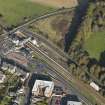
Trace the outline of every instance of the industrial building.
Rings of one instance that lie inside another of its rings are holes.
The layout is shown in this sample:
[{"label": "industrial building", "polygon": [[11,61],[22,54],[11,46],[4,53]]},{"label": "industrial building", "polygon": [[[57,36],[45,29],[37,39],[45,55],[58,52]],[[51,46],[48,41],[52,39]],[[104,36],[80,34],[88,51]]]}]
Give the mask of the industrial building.
[{"label": "industrial building", "polygon": [[35,96],[40,96],[51,97],[54,86],[54,83],[51,81],[40,80],[36,80],[32,90],[32,94]]}]

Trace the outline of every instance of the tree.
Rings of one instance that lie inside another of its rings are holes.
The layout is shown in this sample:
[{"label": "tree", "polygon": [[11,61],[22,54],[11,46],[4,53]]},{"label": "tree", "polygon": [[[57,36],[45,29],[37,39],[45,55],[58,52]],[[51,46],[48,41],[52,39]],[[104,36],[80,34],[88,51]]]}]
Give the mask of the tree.
[{"label": "tree", "polygon": [[3,16],[0,12],[0,18],[4,17]]},{"label": "tree", "polygon": [[12,98],[8,96],[5,96],[1,102],[0,105],[10,105],[11,101],[12,103]]}]

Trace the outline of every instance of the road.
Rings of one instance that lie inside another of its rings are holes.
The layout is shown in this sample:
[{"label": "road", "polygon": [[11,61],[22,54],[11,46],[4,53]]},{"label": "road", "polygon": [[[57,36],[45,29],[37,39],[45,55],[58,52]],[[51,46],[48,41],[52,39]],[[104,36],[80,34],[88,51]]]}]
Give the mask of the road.
[{"label": "road", "polygon": [[30,74],[26,82],[25,87],[25,98],[24,105],[30,105],[31,94],[29,84],[29,82],[32,76],[32,74]]}]

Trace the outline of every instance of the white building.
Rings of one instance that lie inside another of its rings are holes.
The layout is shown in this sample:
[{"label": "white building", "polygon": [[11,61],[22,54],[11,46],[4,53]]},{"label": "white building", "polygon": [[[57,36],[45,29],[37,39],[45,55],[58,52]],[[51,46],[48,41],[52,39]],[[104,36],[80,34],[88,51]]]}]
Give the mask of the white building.
[{"label": "white building", "polygon": [[101,90],[100,89],[100,88],[96,83],[92,82],[91,81],[90,86],[96,90],[97,91]]},{"label": "white building", "polygon": [[1,71],[0,73],[0,83],[3,83],[6,78],[6,77]]},{"label": "white building", "polygon": [[25,87],[23,87],[17,91],[17,93],[22,94],[26,93],[25,92]]},{"label": "white building", "polygon": [[14,67],[11,65],[12,68],[9,68],[8,71],[9,72],[12,74],[14,74],[16,71],[16,67]]},{"label": "white building", "polygon": [[82,103],[80,102],[73,101],[69,101],[68,100],[67,105],[82,105]]},{"label": "white building", "polygon": [[40,96],[51,97],[53,89],[54,89],[54,83],[51,81],[37,80],[36,80],[32,90],[32,94],[35,96]]},{"label": "white building", "polygon": [[16,44],[17,47],[19,44],[19,40],[14,40],[12,41],[15,45]]},{"label": "white building", "polygon": [[33,42],[32,43],[38,47],[39,47],[38,43],[35,39],[31,41]]}]

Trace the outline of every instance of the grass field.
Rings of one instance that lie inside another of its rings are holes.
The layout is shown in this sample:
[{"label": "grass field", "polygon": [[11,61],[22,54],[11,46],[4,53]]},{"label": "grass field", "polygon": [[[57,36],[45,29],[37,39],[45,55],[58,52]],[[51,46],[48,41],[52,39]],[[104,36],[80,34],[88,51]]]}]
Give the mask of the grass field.
[{"label": "grass field", "polygon": [[0,14],[4,15],[3,16],[2,21],[3,19],[3,22],[9,25],[14,25],[23,21],[23,18],[26,17],[37,16],[50,11],[54,9],[54,8],[47,6],[36,3],[34,3],[29,0],[0,0]]},{"label": "grass field", "polygon": [[87,41],[85,43],[84,48],[89,52],[90,56],[96,58],[98,60],[100,57],[100,53],[104,51],[105,51],[105,32],[96,32],[98,33],[94,33],[89,37],[91,38],[87,39]]}]

